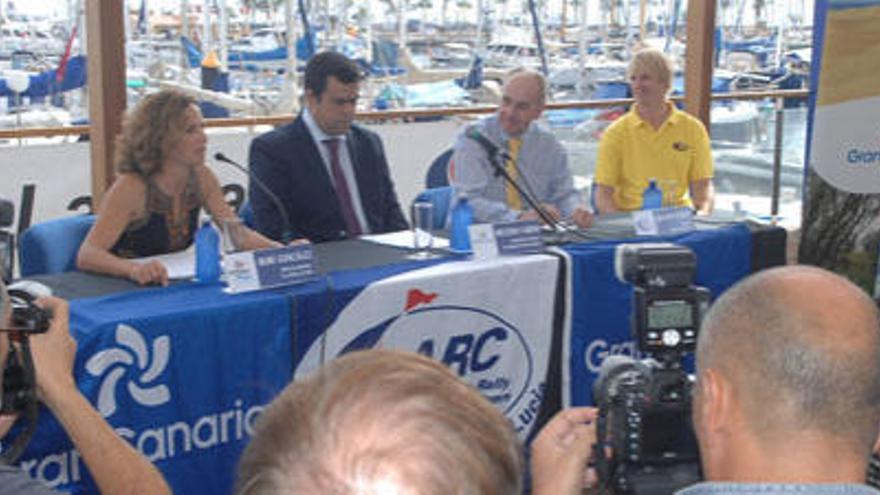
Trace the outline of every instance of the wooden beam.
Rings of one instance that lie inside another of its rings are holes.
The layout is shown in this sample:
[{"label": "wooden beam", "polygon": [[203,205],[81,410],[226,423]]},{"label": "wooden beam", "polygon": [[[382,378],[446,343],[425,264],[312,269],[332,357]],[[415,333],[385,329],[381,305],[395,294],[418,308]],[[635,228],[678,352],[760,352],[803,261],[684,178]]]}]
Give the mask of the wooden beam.
[{"label": "wooden beam", "polygon": [[685,110],[695,116],[704,123],[706,129],[710,130],[710,106],[714,48],[714,35],[716,2],[703,0],[688,0],[687,27],[687,40],[685,68]]},{"label": "wooden beam", "polygon": [[92,184],[93,205],[96,210],[104,193],[114,179],[114,141],[121,128],[121,121],[126,105],[126,77],[124,19],[124,2],[119,0],[86,0],[87,47],[88,57],[88,75]]}]

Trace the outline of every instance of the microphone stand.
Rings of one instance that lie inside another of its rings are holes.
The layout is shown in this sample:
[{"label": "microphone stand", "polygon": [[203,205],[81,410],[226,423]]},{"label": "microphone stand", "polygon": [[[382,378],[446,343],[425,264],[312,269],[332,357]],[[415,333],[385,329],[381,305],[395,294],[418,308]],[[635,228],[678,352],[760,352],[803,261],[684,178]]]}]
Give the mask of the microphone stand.
[{"label": "microphone stand", "polygon": [[537,201],[516,181],[512,178],[503,165],[498,162],[498,158],[502,158],[507,154],[496,153],[490,153],[489,160],[490,164],[494,167],[496,176],[502,176],[507,183],[512,185],[520,195],[548,226],[552,227],[555,231],[559,231],[559,226]]},{"label": "microphone stand", "polygon": [[224,153],[218,152],[213,156],[217,160],[226,163],[234,167],[243,173],[257,185],[270,199],[281,217],[283,222],[281,236],[281,242],[285,245],[289,244],[292,240],[291,225],[288,214],[286,210],[278,198],[265,183],[247,169],[235,161],[227,157]]}]

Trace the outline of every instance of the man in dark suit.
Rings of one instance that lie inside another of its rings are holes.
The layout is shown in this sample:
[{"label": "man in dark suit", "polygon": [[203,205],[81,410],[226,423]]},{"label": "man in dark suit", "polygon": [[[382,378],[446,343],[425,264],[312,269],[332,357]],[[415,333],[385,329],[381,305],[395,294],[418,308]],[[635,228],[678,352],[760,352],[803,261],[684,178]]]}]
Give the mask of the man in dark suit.
[{"label": "man in dark suit", "polygon": [[[319,242],[355,237],[364,234],[389,232],[408,228],[396,195],[380,138],[374,133],[353,123],[361,78],[360,70],[350,59],[336,52],[323,52],[312,57],[305,68],[305,91],[306,107],[293,122],[258,137],[251,143],[249,158],[251,172],[265,183],[280,200],[289,217],[293,236]],[[269,196],[252,182],[249,189],[257,230],[268,237],[281,239],[284,227],[282,217]]]}]

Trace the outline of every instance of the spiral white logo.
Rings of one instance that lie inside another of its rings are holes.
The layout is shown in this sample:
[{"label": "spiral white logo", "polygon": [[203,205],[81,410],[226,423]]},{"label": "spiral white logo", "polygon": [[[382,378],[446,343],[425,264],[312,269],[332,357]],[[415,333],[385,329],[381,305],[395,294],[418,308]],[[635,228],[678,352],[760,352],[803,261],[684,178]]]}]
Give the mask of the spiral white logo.
[{"label": "spiral white logo", "polygon": [[105,376],[100,386],[97,405],[99,412],[106,418],[115,413],[117,407],[116,394],[117,383],[125,376],[127,369],[135,364],[140,371],[140,376],[127,382],[127,390],[135,401],[146,406],[157,406],[170,401],[170,389],[164,384],[150,385],[166,368],[170,355],[170,338],[166,335],[161,336],[152,341],[152,350],[148,349],[145,339],[135,328],[120,323],[116,330],[116,341],[120,346],[101,351],[92,356],[86,363],[86,370],[94,376]]}]

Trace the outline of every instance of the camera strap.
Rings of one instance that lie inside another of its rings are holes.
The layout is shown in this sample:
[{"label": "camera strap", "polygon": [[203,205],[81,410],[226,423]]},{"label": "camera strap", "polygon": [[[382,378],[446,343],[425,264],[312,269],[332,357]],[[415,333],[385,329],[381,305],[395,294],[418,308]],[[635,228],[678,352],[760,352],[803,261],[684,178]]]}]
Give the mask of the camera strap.
[{"label": "camera strap", "polygon": [[26,423],[21,432],[12,443],[0,456],[0,464],[13,464],[22,454],[29,443],[36,429],[38,414],[38,407],[36,401],[32,401],[28,405],[23,413],[22,417]]},{"label": "camera strap", "polygon": [[596,420],[596,442],[593,447],[593,456],[595,467],[599,480],[599,493],[610,493],[611,481],[611,460],[609,459],[607,450],[610,446],[607,440],[607,425],[608,405],[603,403],[599,407],[599,413]]}]

